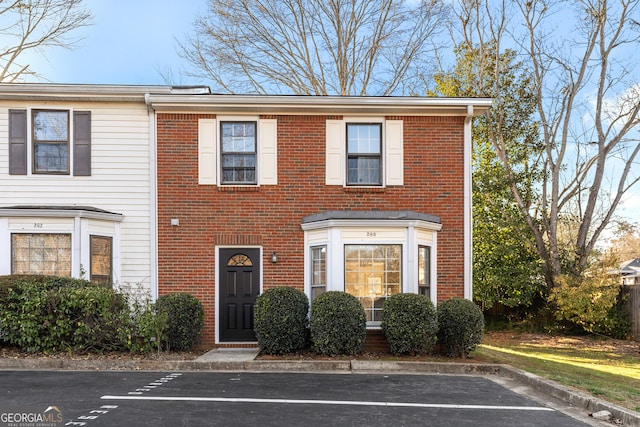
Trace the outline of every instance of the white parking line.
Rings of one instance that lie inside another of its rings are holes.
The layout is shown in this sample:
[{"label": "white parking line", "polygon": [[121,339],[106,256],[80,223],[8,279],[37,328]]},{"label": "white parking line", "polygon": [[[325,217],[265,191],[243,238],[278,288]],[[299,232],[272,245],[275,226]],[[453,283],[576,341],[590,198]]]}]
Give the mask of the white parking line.
[{"label": "white parking line", "polygon": [[203,402],[240,403],[261,403],[286,404],[338,405],[400,407],[425,408],[460,409],[503,410],[534,411],[546,411],[553,412],[553,409],[544,407],[526,406],[473,405],[455,404],[440,404],[396,402],[354,401],[312,400],[278,399],[244,398],[191,397],[171,396],[128,396],[106,395],[100,398],[104,400],[134,400],[157,401],[180,401]]}]

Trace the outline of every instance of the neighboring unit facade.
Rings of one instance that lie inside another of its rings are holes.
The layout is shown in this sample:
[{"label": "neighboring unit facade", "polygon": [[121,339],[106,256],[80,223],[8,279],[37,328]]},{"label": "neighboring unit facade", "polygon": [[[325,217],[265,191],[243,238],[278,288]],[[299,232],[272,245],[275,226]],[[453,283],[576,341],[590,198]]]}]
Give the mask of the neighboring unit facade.
[{"label": "neighboring unit facade", "polygon": [[471,297],[471,118],[486,111],[492,102],[487,99],[439,99],[433,98],[192,95],[151,95],[147,101],[157,116],[158,294],[183,291],[196,295],[205,306],[204,343],[222,345],[254,345],[252,325],[255,296],[272,286],[292,286],[304,291],[311,300],[324,291],[337,290],[352,293],[363,303],[370,328],[379,327],[382,304],[388,296],[401,292],[424,293],[435,302],[454,297]]},{"label": "neighboring unit facade", "polygon": [[144,96],[150,92],[171,93],[170,87],[33,84],[0,84],[0,182],[0,274],[45,274],[81,277],[117,286],[132,286],[156,294],[155,261],[155,159],[153,115],[148,109]]},{"label": "neighboring unit facade", "polygon": [[636,259],[629,260],[622,263],[621,262],[619,272],[621,279],[621,283],[624,285],[640,285],[640,258],[634,258]]}]

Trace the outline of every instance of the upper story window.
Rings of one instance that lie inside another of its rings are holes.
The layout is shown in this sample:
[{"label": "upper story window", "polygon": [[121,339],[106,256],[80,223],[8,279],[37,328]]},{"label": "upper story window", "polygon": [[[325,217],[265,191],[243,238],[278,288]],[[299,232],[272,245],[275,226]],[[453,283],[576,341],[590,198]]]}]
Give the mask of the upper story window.
[{"label": "upper story window", "polygon": [[384,117],[377,117],[345,117],[341,119],[327,119],[326,124],[326,167],[325,184],[356,187],[360,186],[365,187],[376,186],[380,187],[404,185],[404,129],[402,120],[389,120]]},{"label": "upper story window", "polygon": [[257,129],[256,122],[221,122],[221,158],[222,184],[256,184],[256,170],[257,144],[256,131]]},{"label": "upper story window", "polygon": [[257,116],[219,116],[215,118],[204,118],[198,120],[198,181],[200,185],[248,186],[277,185],[278,181],[277,146],[277,119],[262,119]]},{"label": "upper story window", "polygon": [[347,123],[346,128],[347,150],[347,185],[382,185],[382,123]]},{"label": "upper story window", "polygon": [[9,173],[13,175],[42,174],[49,174],[83,176],[91,176],[91,111],[83,111],[34,109],[29,112],[25,110],[9,110]]},{"label": "upper story window", "polygon": [[33,173],[60,173],[65,174],[69,173],[69,111],[33,110],[32,112],[33,122],[32,130],[33,152]]}]

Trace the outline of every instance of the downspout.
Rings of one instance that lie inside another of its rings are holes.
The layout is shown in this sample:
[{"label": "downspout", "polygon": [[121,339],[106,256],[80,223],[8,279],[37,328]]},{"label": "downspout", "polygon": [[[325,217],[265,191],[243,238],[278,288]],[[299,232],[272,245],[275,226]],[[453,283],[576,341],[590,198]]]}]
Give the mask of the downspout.
[{"label": "downspout", "polygon": [[149,119],[149,214],[150,261],[150,296],[152,301],[156,300],[158,296],[158,242],[157,211],[157,149],[156,126],[156,116],[155,111],[152,106],[149,93],[145,93],[144,97],[147,108]]},{"label": "downspout", "polygon": [[472,171],[472,121],[474,113],[474,109],[473,105],[467,105],[467,112],[464,122],[464,219],[464,298],[471,300],[473,299],[472,281],[473,277],[472,264]]}]

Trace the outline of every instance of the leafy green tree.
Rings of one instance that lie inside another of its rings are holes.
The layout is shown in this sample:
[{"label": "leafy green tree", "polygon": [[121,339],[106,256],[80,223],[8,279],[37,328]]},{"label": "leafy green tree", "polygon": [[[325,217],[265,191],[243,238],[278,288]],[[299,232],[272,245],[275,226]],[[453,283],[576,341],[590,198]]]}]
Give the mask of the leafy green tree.
[{"label": "leafy green tree", "polygon": [[[528,199],[525,203],[532,204],[536,198],[535,185],[540,179],[542,172],[535,162],[541,148],[537,136],[538,128],[533,116],[535,105],[530,76],[522,63],[517,61],[515,52],[510,50],[499,53],[496,44],[482,52],[477,48],[462,43],[456,50],[456,64],[452,70],[435,75],[436,88],[433,93],[448,96],[487,96],[495,99],[494,107],[484,116],[477,118],[474,124],[473,147],[473,248],[474,298],[488,308],[498,303],[511,307],[528,307],[541,295],[544,285],[541,267],[535,249],[535,243],[510,190],[510,184],[516,185]],[[509,148],[512,158],[517,158],[523,165],[514,176],[508,174],[492,145],[492,138],[498,138]],[[482,61],[476,59],[481,55]]]}]

